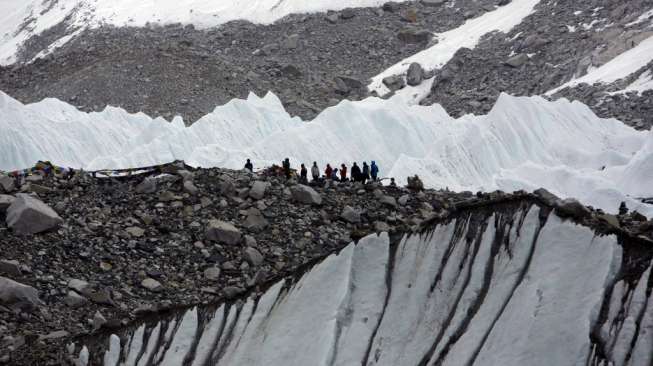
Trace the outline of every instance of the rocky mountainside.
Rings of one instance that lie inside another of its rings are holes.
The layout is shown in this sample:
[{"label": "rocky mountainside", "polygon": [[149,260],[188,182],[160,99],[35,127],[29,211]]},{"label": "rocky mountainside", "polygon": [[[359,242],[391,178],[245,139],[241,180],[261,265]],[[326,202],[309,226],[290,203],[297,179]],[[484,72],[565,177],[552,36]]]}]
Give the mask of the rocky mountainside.
[{"label": "rocky mountainside", "polygon": [[[178,25],[140,27],[99,27],[78,32],[61,47],[53,49],[45,56],[29,62],[61,37],[71,34],[76,28],[64,22],[28,39],[20,51],[19,62],[0,70],[0,89],[25,102],[34,102],[46,97],[56,97],[88,110],[101,110],[107,105],[120,106],[132,112],[142,111],[168,118],[181,114],[188,122],[195,121],[218,105],[252,91],[261,94],[269,90],[278,95],[291,113],[309,119],[325,108],[343,99],[358,99],[372,94],[366,87],[370,79],[392,65],[438,42],[437,36],[511,2],[490,0],[474,1],[412,1],[386,4],[378,8],[349,8],[338,12],[291,15],[271,25],[260,25],[238,21],[207,29]],[[486,34],[473,49],[461,48],[442,68],[419,70],[410,84],[432,83],[431,91],[421,104],[441,103],[452,115],[487,112],[501,91],[517,95],[537,95],[544,94],[605,64],[653,36],[649,11],[653,6],[651,0],[631,0],[623,2],[596,1],[534,1],[534,11],[507,33],[492,33],[493,24],[486,25]],[[641,129],[653,125],[650,87],[635,91],[628,87],[637,79],[648,85],[653,52],[647,48],[640,57],[644,60],[616,79],[590,86],[583,84],[558,91],[552,96],[582,100],[602,117],[614,117]],[[394,90],[406,84],[400,79],[388,80],[387,86]]]}]

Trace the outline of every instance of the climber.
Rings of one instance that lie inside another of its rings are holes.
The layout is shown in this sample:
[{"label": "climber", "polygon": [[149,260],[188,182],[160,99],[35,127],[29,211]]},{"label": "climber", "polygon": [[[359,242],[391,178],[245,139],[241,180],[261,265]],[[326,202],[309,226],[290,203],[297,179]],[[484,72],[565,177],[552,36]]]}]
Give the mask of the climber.
[{"label": "climber", "polygon": [[333,170],[329,163],[327,165],[325,171],[325,178],[327,179],[331,179],[332,174]]},{"label": "climber", "polygon": [[251,159],[247,159],[246,163],[244,167],[246,169],[250,171],[251,172],[253,172],[253,165],[250,160]]},{"label": "climber", "polygon": [[340,173],[341,181],[343,182],[347,181],[347,168],[345,164],[341,164]]},{"label": "climber", "polygon": [[373,162],[372,160],[370,169],[371,177],[372,181],[377,181],[377,180],[379,169],[374,160]]},{"label": "climber", "polygon": [[304,164],[302,162],[301,166],[300,175],[300,183],[305,184],[309,183],[308,182],[307,175],[307,170]]},{"label": "climber", "polygon": [[312,167],[311,170],[312,177],[313,181],[317,181],[319,178],[319,169],[316,162],[314,162]]},{"label": "climber", "polygon": [[283,170],[285,175],[287,179],[290,179],[291,175],[291,168],[289,158],[286,158],[283,162]]},{"label": "climber", "polygon": [[354,182],[359,182],[361,177],[361,172],[360,168],[355,161],[352,166],[350,172],[351,180]]},{"label": "climber", "polygon": [[338,174],[338,168],[334,168],[332,172],[332,174],[330,178],[334,181],[339,181]]},{"label": "climber", "polygon": [[366,162],[363,162],[363,167],[361,176],[361,180],[364,185],[370,178],[370,169]]}]

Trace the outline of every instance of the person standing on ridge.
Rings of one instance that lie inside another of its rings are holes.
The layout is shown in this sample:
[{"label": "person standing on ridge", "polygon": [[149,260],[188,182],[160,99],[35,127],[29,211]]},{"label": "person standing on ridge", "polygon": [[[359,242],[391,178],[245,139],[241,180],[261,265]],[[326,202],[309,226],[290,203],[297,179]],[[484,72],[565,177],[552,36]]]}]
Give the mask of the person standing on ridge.
[{"label": "person standing on ridge", "polygon": [[347,180],[347,168],[345,164],[341,164],[340,173],[341,181],[344,182]]},{"label": "person standing on ridge", "polygon": [[325,171],[325,175],[326,179],[330,179],[332,178],[332,174],[333,170],[329,163],[327,165]]},{"label": "person standing on ridge", "polygon": [[251,159],[247,159],[246,163],[244,167],[246,169],[250,171],[251,172],[253,172],[253,165],[250,160]]},{"label": "person standing on ridge", "polygon": [[363,166],[361,178],[362,183],[365,184],[370,178],[370,169],[366,162],[363,162]]},{"label": "person standing on ridge", "polygon": [[291,170],[289,158],[286,158],[283,162],[283,170],[286,177],[286,179],[290,179],[291,175]]},{"label": "person standing on ridge", "polygon": [[302,162],[301,166],[300,175],[300,183],[305,184],[309,183],[308,182],[307,175],[307,170],[304,164]]},{"label": "person standing on ridge", "polygon": [[361,172],[360,167],[356,164],[358,163],[354,162],[350,172],[351,180],[354,182],[359,182],[361,177]]},{"label": "person standing on ridge", "polygon": [[377,181],[377,180],[379,169],[374,160],[373,162],[372,160],[370,169],[371,177],[372,181]]},{"label": "person standing on ridge", "polygon": [[339,181],[338,174],[338,169],[336,168],[334,168],[332,172],[331,180],[332,179],[334,181]]},{"label": "person standing on ridge", "polygon": [[319,177],[319,169],[316,162],[314,162],[312,168],[311,167],[311,172],[313,180],[314,181],[318,181]]}]

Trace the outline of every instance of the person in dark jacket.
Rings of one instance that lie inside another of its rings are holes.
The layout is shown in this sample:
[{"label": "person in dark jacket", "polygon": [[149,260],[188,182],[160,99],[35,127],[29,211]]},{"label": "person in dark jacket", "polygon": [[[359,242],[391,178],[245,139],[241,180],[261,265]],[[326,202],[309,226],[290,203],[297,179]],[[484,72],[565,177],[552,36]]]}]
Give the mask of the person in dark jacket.
[{"label": "person in dark jacket", "polygon": [[370,172],[372,181],[377,181],[377,180],[379,169],[374,160],[371,163]]},{"label": "person in dark jacket", "polygon": [[363,162],[363,165],[361,177],[361,181],[364,185],[366,182],[366,181],[370,179],[370,169],[366,162]]},{"label": "person in dark jacket", "polygon": [[328,165],[327,163],[325,171],[325,175],[326,179],[330,179],[332,178],[332,174],[333,170],[329,163]]},{"label": "person in dark jacket", "polygon": [[343,164],[345,163],[341,164],[340,173],[340,177],[342,182],[345,182],[347,179],[347,168],[345,164]]},{"label": "person in dark jacket", "polygon": [[291,175],[291,168],[289,158],[286,158],[283,162],[283,170],[285,175],[287,179],[290,179]]},{"label": "person in dark jacket", "polygon": [[305,184],[309,183],[308,182],[307,175],[308,172],[307,169],[304,164],[301,164],[300,177],[300,183]]},{"label": "person in dark jacket", "polygon": [[251,159],[247,159],[246,163],[244,167],[246,169],[250,171],[251,172],[253,172],[253,165],[250,160]]},{"label": "person in dark jacket", "polygon": [[352,168],[351,166],[350,175],[353,182],[358,182],[360,181],[361,173],[360,167],[358,166],[356,162],[354,162]]},{"label": "person in dark jacket", "polygon": [[312,177],[313,181],[317,181],[319,178],[319,169],[316,162],[314,162],[312,167],[311,170]]},{"label": "person in dark jacket", "polygon": [[338,173],[338,169],[336,168],[334,168],[332,172],[331,180],[332,179],[334,181],[339,181]]}]

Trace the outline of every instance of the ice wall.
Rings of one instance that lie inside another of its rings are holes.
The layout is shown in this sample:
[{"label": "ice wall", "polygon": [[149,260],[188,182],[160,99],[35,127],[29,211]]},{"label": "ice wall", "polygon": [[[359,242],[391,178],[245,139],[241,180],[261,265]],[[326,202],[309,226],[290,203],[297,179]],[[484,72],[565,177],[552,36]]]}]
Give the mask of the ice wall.
[{"label": "ice wall", "polygon": [[104,357],[105,366],[126,365],[262,365],[553,365],[597,364],[608,360],[617,365],[650,365],[652,353],[653,301],[648,299],[650,268],[635,282],[618,281],[623,252],[615,236],[598,236],[591,230],[542,211],[539,207],[523,204],[519,210],[464,214],[423,234],[406,236],[397,243],[391,243],[387,234],[369,236],[322,261],[296,281],[286,280],[274,284],[258,299],[250,298],[240,305],[223,305],[213,311],[195,308],[177,316],[141,326],[122,335],[122,345],[112,338]]}]

